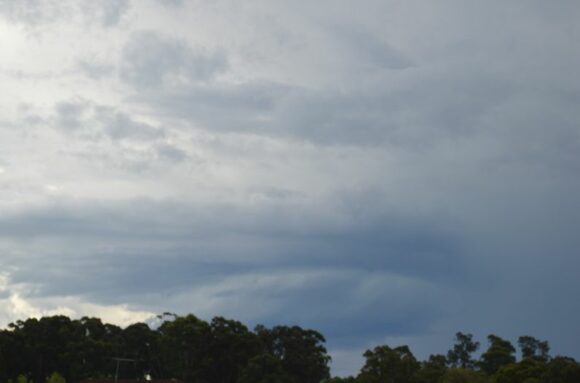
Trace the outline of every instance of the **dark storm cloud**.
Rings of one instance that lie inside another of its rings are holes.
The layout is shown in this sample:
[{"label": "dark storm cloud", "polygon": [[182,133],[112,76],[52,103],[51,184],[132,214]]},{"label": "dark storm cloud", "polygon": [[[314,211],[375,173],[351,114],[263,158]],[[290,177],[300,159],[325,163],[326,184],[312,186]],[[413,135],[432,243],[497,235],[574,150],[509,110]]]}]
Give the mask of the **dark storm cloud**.
[{"label": "dark storm cloud", "polygon": [[[40,245],[52,244],[44,251],[32,248],[24,260],[10,259],[20,267],[12,275],[12,282],[36,281],[35,296],[55,296],[74,290],[76,295],[89,297],[91,301],[113,304],[120,289],[127,296],[156,296],[149,304],[163,310],[162,294],[185,294],[192,289],[201,289],[248,275],[300,278],[311,275],[305,282],[285,288],[274,284],[268,292],[253,289],[251,283],[240,290],[218,290],[215,299],[225,304],[219,309],[230,315],[227,302],[262,300],[271,313],[256,319],[251,313],[238,313],[253,322],[262,321],[276,323],[283,316],[290,322],[325,328],[338,344],[351,344],[355,337],[368,340],[380,335],[386,325],[391,333],[425,331],[437,311],[431,302],[434,283],[457,285],[461,279],[462,266],[452,264],[457,255],[453,239],[422,223],[401,224],[397,219],[384,224],[370,223],[376,232],[372,234],[362,227],[338,228],[323,236],[319,233],[329,229],[315,225],[306,230],[271,220],[271,212],[230,206],[194,208],[171,203],[155,203],[151,201],[135,201],[131,204],[103,205],[90,209],[73,206],[57,206],[48,210],[33,210],[3,217],[0,224],[3,239],[32,238]],[[287,212],[286,216],[300,217],[303,226],[308,224],[310,212]],[[423,307],[420,321],[414,320],[410,312],[418,303]],[[341,335],[340,323],[356,330],[357,336]],[[191,310],[185,301],[176,309]],[[426,264],[433,267],[415,268],[410,264]],[[426,255],[424,247],[440,253]],[[369,316],[371,308],[382,314]],[[342,310],[341,323],[334,319]],[[343,312],[344,304],[351,308]],[[430,264],[429,257],[437,258]]]}]

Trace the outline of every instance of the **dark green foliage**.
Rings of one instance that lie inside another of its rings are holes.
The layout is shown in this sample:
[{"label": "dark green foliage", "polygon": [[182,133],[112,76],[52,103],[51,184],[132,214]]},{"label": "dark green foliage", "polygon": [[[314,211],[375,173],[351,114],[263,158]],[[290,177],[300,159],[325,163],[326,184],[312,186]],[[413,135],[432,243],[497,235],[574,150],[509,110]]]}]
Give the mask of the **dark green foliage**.
[{"label": "dark green foliage", "polygon": [[441,383],[487,383],[488,379],[483,373],[469,369],[461,368],[450,368],[445,374],[442,378]]},{"label": "dark green foliage", "polygon": [[2,356],[2,371],[6,378],[15,379],[17,375],[24,374],[30,377],[33,382],[44,383],[47,376],[57,370],[68,382],[75,378],[83,378],[96,375],[97,371],[107,367],[110,360],[104,359],[115,341],[113,336],[105,331],[98,335],[98,330],[91,334],[89,328],[89,323],[94,328],[101,324],[99,320],[90,321],[86,318],[73,321],[63,316],[55,316],[38,319],[30,319],[10,324],[8,331],[2,331],[0,338],[0,348]]},{"label": "dark green foliage", "polygon": [[522,354],[522,358],[533,358],[544,362],[548,361],[549,357],[549,345],[547,341],[540,341],[534,337],[528,336],[522,336],[518,338],[518,344],[520,348]]},{"label": "dark green foliage", "polygon": [[113,381],[117,369],[115,358],[130,360],[119,364],[118,379],[142,379],[147,374],[156,379],[178,379],[186,383],[580,383],[580,366],[574,359],[560,356],[550,359],[548,343],[525,335],[517,339],[523,359],[516,363],[515,350],[510,342],[495,335],[488,336],[489,347],[477,362],[471,357],[479,345],[470,334],[457,333],[455,346],[447,355],[431,355],[427,361],[419,362],[406,345],[392,348],[384,344],[364,352],[365,362],[357,377],[329,377],[329,358],[325,345],[325,339],[319,332],[295,326],[256,327],[253,332],[240,322],[217,316],[209,323],[191,314],[184,316],[172,315],[155,330],[144,323],[135,323],[123,329],[117,326],[102,323],[100,319],[84,317],[75,321],[62,315],[14,322],[0,332],[0,383],[73,383],[89,379]]},{"label": "dark green foliage", "polygon": [[312,330],[305,330],[297,326],[276,326],[269,330],[263,326],[257,326],[255,331],[259,338],[264,352],[273,355],[279,359],[286,374],[291,377],[293,383],[318,383],[324,379],[329,377],[329,369],[328,364],[330,359],[324,346],[325,339],[319,332]]},{"label": "dark green foliage", "polygon": [[366,361],[357,380],[362,383],[411,383],[420,366],[418,362],[413,355],[407,346],[400,346],[393,348],[385,345],[376,347],[372,350],[367,350],[364,354]]},{"label": "dark green foliage", "polygon": [[580,366],[573,358],[558,356],[550,361],[547,365],[545,374],[542,383],[573,383],[580,382]]},{"label": "dark green foliage", "polygon": [[261,349],[260,343],[258,337],[240,322],[226,319],[222,317],[215,317],[210,324],[210,339],[206,361],[206,370],[204,375],[208,382],[231,383],[235,383],[242,370],[248,365],[250,359],[257,355]]},{"label": "dark green foliage", "polygon": [[488,340],[490,345],[487,351],[484,352],[481,356],[481,360],[479,364],[482,370],[491,376],[502,367],[515,362],[515,349],[510,342],[495,335],[489,335]]},{"label": "dark green foliage", "polygon": [[415,383],[438,383],[442,378],[445,374],[447,370],[447,360],[445,356],[441,355],[431,355],[427,361],[421,363],[421,369],[416,373],[415,378]]},{"label": "dark green foliage", "polygon": [[292,383],[292,379],[287,374],[284,369],[280,360],[271,354],[260,354],[249,361],[248,365],[243,370],[240,377],[239,383]]},{"label": "dark green foliage", "polygon": [[472,358],[473,353],[478,350],[479,346],[479,342],[473,341],[473,337],[472,334],[464,334],[461,332],[456,332],[456,342],[453,349],[449,350],[447,356],[448,364],[454,367],[467,368],[473,368],[475,362]]},{"label": "dark green foliage", "polygon": [[120,348],[115,351],[115,356],[135,360],[135,362],[124,366],[121,372],[120,378],[130,378],[136,376],[143,376],[147,373],[151,373],[158,376],[162,370],[159,358],[160,351],[159,338],[159,333],[150,329],[148,325],[144,323],[137,323],[131,325],[124,329],[120,335]]},{"label": "dark green foliage", "polygon": [[190,314],[185,316],[172,315],[172,320],[163,322],[159,328],[154,330],[144,323],[133,324],[124,329],[103,323],[97,318],[85,318],[73,320],[63,316],[55,316],[16,322],[9,325],[9,329],[0,331],[0,382],[30,381],[34,383],[46,383],[49,377],[56,382],[61,378],[68,382],[77,382],[88,378],[112,380],[116,372],[116,358],[131,360],[119,364],[118,375],[120,379],[142,379],[147,373],[158,379],[178,378],[186,383],[236,383],[244,380],[248,382],[318,383],[329,376],[328,364],[330,359],[324,347],[325,338],[318,332],[297,327],[278,326],[271,329],[260,326],[253,332],[240,322],[216,316],[210,324]]},{"label": "dark green foliage", "polygon": [[528,357],[516,364],[514,363],[504,366],[497,371],[494,376],[494,383],[523,383],[542,382],[541,378],[545,375],[546,365],[544,362],[538,361]]},{"label": "dark green foliage", "polygon": [[324,380],[323,383],[357,383],[358,381],[357,379],[351,376],[347,377],[335,377],[328,379]]},{"label": "dark green foliage", "polygon": [[204,357],[208,353],[208,349],[210,340],[210,327],[208,323],[198,318],[191,314],[183,317],[177,317],[172,321],[167,321],[162,324],[158,330],[161,337],[161,357],[164,368],[164,375],[171,373],[173,377],[178,378],[186,382],[195,382],[202,381],[205,364]]},{"label": "dark green foliage", "polygon": [[66,381],[63,376],[56,372],[53,372],[47,379],[47,383],[66,383]]}]

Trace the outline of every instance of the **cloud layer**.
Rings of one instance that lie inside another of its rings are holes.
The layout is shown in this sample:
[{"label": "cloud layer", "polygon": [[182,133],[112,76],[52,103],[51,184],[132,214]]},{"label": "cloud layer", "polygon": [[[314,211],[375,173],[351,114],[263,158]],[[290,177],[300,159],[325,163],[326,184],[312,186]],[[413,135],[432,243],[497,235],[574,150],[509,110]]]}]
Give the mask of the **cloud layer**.
[{"label": "cloud layer", "polygon": [[408,343],[422,357],[447,350],[455,331],[472,331],[481,339],[490,332],[513,338],[526,333],[551,340],[554,352],[578,356],[580,309],[573,303],[578,290],[580,203],[580,108],[578,25],[580,10],[575,1],[483,2],[364,1],[356,6],[346,1],[293,2],[175,1],[0,1],[0,42],[5,56],[0,64],[0,237],[0,323],[42,314],[97,315],[123,325],[164,311],[193,312],[205,318],[224,314],[254,324],[294,323],[321,330],[328,337],[336,374],[354,373],[365,348],[380,343]]}]

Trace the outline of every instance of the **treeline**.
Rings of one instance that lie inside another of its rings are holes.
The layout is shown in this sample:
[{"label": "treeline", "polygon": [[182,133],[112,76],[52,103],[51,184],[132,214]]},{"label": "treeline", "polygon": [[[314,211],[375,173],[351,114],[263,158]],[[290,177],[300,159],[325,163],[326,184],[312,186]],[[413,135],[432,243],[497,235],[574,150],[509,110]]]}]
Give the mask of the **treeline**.
[{"label": "treeline", "polygon": [[77,382],[88,379],[102,379],[113,380],[118,368],[118,379],[143,379],[147,374],[155,379],[178,379],[187,383],[209,382],[230,383],[288,382],[317,383],[329,376],[328,364],[330,359],[324,346],[325,340],[320,333],[295,326],[257,327],[252,331],[239,321],[216,317],[208,323],[192,315],[183,316],[171,315],[157,329],[151,329],[146,323],[136,323],[125,328],[103,323],[100,319],[85,317],[76,321],[64,316],[54,316],[15,322],[9,325],[8,329],[0,331],[0,382],[27,383],[46,383],[48,377],[62,376],[66,382]]},{"label": "treeline", "polygon": [[157,379],[178,379],[187,383],[468,383],[580,383],[580,365],[574,359],[562,356],[550,357],[548,343],[529,336],[519,337],[517,344],[521,352],[521,359],[516,361],[516,349],[509,341],[494,335],[489,335],[487,347],[476,360],[474,356],[481,346],[470,334],[457,333],[453,347],[444,355],[432,355],[425,361],[418,361],[407,346],[392,347],[381,345],[364,353],[365,362],[357,376],[344,378],[328,376],[330,358],[324,345],[326,340],[319,332],[294,326],[277,326],[270,328],[259,325],[252,332],[241,322],[218,317],[207,323],[193,315],[179,316],[171,314],[154,330],[144,323],[137,323],[124,328],[104,323],[98,318],[71,319],[65,316],[56,316],[25,320],[10,324],[8,329],[0,331],[0,383],[51,383],[78,382],[90,379],[100,380],[127,379],[144,379],[145,375]]},{"label": "treeline", "polygon": [[328,379],[326,383],[580,383],[580,365],[572,358],[562,356],[550,357],[548,341],[542,341],[530,336],[520,336],[517,341],[521,354],[521,360],[516,359],[516,350],[512,343],[495,335],[488,335],[488,348],[476,359],[472,356],[480,349],[480,343],[474,340],[472,335],[458,332],[455,338],[455,343],[446,355],[432,355],[425,361],[418,361],[407,346],[390,347],[386,345],[378,346],[364,353],[365,363],[357,377],[339,378]]}]

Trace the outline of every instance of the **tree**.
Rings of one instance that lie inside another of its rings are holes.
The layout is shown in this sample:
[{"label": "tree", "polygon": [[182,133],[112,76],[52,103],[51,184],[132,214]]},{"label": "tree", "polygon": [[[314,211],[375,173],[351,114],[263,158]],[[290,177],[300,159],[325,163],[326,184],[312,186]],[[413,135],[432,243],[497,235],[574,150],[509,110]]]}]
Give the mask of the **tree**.
[{"label": "tree", "polygon": [[349,377],[333,377],[329,379],[323,381],[323,383],[357,383],[357,379],[351,376],[347,376]]},{"label": "tree", "polygon": [[329,377],[329,366],[330,358],[324,345],[325,339],[319,332],[312,330],[306,330],[296,326],[276,326],[271,329],[268,329],[260,325],[256,327],[255,331],[261,343],[264,353],[269,353],[279,359],[286,374],[291,377],[294,382],[299,383],[317,383]]},{"label": "tree", "polygon": [[364,365],[357,379],[363,383],[408,383],[413,381],[414,374],[419,370],[420,366],[408,347],[409,346],[399,346],[394,348],[385,345],[376,347],[372,351],[368,350],[363,354],[366,360]]},{"label": "tree", "polygon": [[84,317],[79,320],[73,321],[75,338],[69,340],[69,344],[67,348],[67,354],[64,358],[70,366],[68,380],[75,381],[97,377],[102,377],[114,371],[114,365],[111,357],[122,355],[122,350],[121,340],[122,330],[120,327],[109,324],[103,324],[100,318]]},{"label": "tree", "polygon": [[416,373],[415,380],[416,383],[438,383],[445,374],[447,370],[447,361],[445,356],[441,355],[431,355],[427,361],[421,363],[421,369]]},{"label": "tree", "polygon": [[448,350],[447,359],[449,364],[454,367],[469,368],[473,368],[475,363],[471,356],[474,352],[478,350],[480,343],[473,340],[472,334],[464,334],[461,332],[457,332],[455,338],[456,342],[452,350]]},{"label": "tree", "polygon": [[546,371],[546,365],[542,362],[529,357],[516,364],[509,364],[502,367],[493,375],[494,383],[525,383],[540,382]]},{"label": "tree", "polygon": [[162,362],[164,367],[163,377],[177,377],[188,383],[200,381],[200,377],[204,375],[204,358],[207,354],[207,350],[210,340],[210,328],[208,323],[191,314],[184,316],[178,316],[172,321],[166,321],[158,329],[160,336]]},{"label": "tree", "polygon": [[481,355],[481,360],[479,364],[482,370],[491,376],[502,367],[511,363],[515,363],[515,349],[510,342],[492,334],[487,337],[490,344],[488,350]]},{"label": "tree", "polygon": [[239,383],[292,383],[293,381],[284,370],[282,364],[278,358],[270,354],[261,354],[250,360],[248,364],[241,373]]},{"label": "tree", "polygon": [[33,381],[37,383],[45,383],[46,379],[51,372],[56,371],[60,371],[67,379],[71,379],[71,361],[76,363],[76,360],[71,360],[73,356],[71,349],[74,344],[78,343],[81,335],[75,323],[65,316],[57,315],[58,316],[45,317],[38,319],[33,318],[11,324],[9,326],[22,345],[22,357],[26,358],[27,369]]},{"label": "tree", "polygon": [[580,365],[572,358],[560,356],[557,356],[548,363],[544,377],[544,383],[573,383],[580,382]]},{"label": "tree", "polygon": [[63,376],[56,372],[53,372],[47,379],[47,383],[66,383],[66,381]]},{"label": "tree", "polygon": [[248,364],[249,360],[260,353],[260,343],[256,334],[249,331],[247,327],[238,321],[226,319],[222,317],[214,317],[210,324],[210,342],[208,348],[208,353],[206,358],[207,372],[206,379],[211,382],[222,383],[236,383],[241,372]]},{"label": "tree", "polygon": [[442,378],[441,383],[486,383],[488,380],[486,376],[480,372],[469,369],[459,368],[450,368],[445,374]]},{"label": "tree", "polygon": [[121,375],[130,378],[141,377],[148,373],[152,372],[156,375],[160,373],[161,367],[161,363],[158,359],[159,351],[159,334],[151,329],[146,323],[135,323],[122,330],[121,337],[121,347],[116,356],[122,357],[135,360],[135,362],[130,370]]},{"label": "tree", "polygon": [[550,348],[547,341],[541,341],[533,337],[529,336],[520,336],[518,339],[518,345],[520,349],[522,354],[522,358],[531,358],[545,362],[549,361],[549,352]]}]

